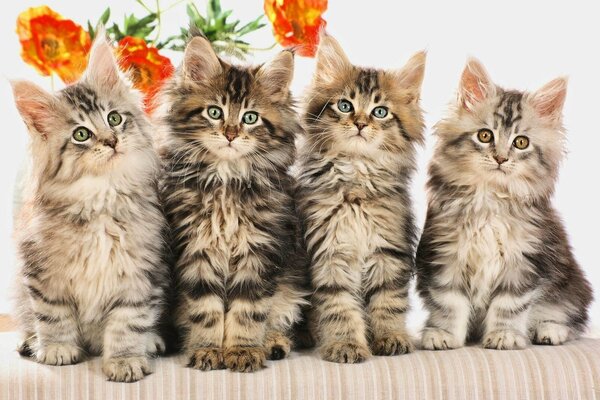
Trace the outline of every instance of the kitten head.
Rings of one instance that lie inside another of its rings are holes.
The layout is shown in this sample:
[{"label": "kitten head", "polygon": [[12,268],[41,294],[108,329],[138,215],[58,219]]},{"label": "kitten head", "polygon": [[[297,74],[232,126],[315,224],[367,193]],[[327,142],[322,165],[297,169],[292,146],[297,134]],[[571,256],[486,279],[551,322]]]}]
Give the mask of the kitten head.
[{"label": "kitten head", "polygon": [[470,186],[488,186],[509,194],[529,198],[549,195],[554,185],[560,161],[564,152],[564,133],[561,121],[562,108],[566,95],[567,80],[563,77],[553,80],[534,93],[505,90],[493,83],[480,61],[471,58],[464,69],[459,86],[457,100],[448,117],[437,124],[435,129],[439,139],[431,171],[456,184]]},{"label": "kitten head", "polygon": [[167,140],[167,151],[177,155],[179,161],[186,162],[224,163],[230,165],[250,164],[257,165],[288,165],[293,155],[295,134],[299,129],[289,90],[293,74],[293,53],[289,51],[280,52],[272,61],[257,67],[246,67],[231,65],[218,57],[207,40],[197,35],[187,44],[183,63],[176,76],[164,92],[163,120],[170,134]]},{"label": "kitten head", "polygon": [[338,42],[330,36],[324,35],[321,39],[317,55],[317,65],[312,85],[306,98],[305,122],[308,132],[307,140],[312,149],[322,152],[360,154],[376,154],[383,152],[398,154],[413,148],[413,143],[422,143],[424,124],[419,102],[421,86],[423,80],[426,56],[425,52],[416,53],[404,67],[398,70],[379,70],[352,66]]},{"label": "kitten head", "polygon": [[142,111],[140,95],[132,89],[129,83],[120,76],[112,48],[107,42],[103,34],[99,34],[92,47],[87,69],[80,81],[55,93],[50,93],[28,81],[16,81],[12,83],[16,106],[26,124],[32,140],[32,155],[37,177],[40,183],[48,181],[70,183],[83,176],[119,176],[120,172],[133,171],[137,159],[148,159],[148,152],[152,150],[152,143],[147,131],[147,122]]}]

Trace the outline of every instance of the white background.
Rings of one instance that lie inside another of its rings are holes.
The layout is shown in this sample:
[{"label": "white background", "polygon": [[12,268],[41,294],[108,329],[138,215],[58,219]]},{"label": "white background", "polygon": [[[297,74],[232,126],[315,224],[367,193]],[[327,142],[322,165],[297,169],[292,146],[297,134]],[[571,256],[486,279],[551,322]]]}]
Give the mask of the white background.
[{"label": "white background", "polygon": [[[569,92],[564,112],[569,139],[569,155],[563,166],[554,202],[564,218],[576,256],[595,288],[600,288],[600,260],[598,228],[600,224],[599,183],[600,134],[597,124],[600,107],[600,58],[598,54],[599,26],[594,2],[572,1],[561,3],[505,0],[500,2],[468,1],[380,1],[330,0],[329,9],[324,16],[328,23],[328,31],[339,40],[353,62],[357,64],[381,67],[401,67],[410,55],[421,48],[429,51],[421,104],[427,112],[427,144],[420,152],[419,171],[414,184],[415,209],[421,224],[425,213],[425,167],[433,146],[431,127],[439,119],[453,95],[467,56],[476,56],[484,63],[497,83],[513,88],[534,90],[558,75],[569,75]],[[12,238],[12,200],[16,174],[26,154],[27,134],[14,105],[8,79],[29,79],[49,88],[49,79],[41,77],[19,58],[20,47],[14,30],[17,14],[28,7],[41,4],[28,1],[4,1],[0,15],[0,110],[2,114],[0,161],[0,312],[9,312],[8,289],[15,271]],[[132,0],[110,1],[87,1],[57,0],[45,2],[54,10],[84,26],[88,18],[95,21],[109,4],[118,19],[127,11],[142,15],[143,9]],[[225,8],[233,8],[235,16],[246,22],[262,13],[262,0],[222,0]],[[293,88],[296,95],[301,95],[313,72],[314,59],[298,58]],[[165,34],[177,33],[179,27],[188,25],[185,7],[181,4],[163,16]],[[274,41],[269,25],[248,38],[255,47],[268,47]],[[596,302],[591,313],[595,324],[600,325],[600,308]],[[274,51],[257,53],[255,62],[261,62],[273,55]],[[424,316],[417,305],[412,318],[413,325]],[[176,65],[180,62],[181,53],[166,52]],[[197,0],[198,7],[203,11],[206,1]],[[176,0],[162,0],[163,7]]]}]

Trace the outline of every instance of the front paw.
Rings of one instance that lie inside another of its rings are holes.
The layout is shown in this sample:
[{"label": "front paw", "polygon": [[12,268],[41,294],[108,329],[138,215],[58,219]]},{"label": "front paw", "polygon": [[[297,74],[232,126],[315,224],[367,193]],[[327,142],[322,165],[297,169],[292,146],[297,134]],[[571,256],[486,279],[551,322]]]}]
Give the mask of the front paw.
[{"label": "front paw", "polygon": [[165,343],[161,336],[155,333],[151,332],[146,334],[146,352],[149,356],[154,357],[164,354],[166,348]]},{"label": "front paw", "polygon": [[455,337],[447,331],[442,329],[436,328],[425,328],[422,335],[421,345],[423,349],[428,350],[442,350],[455,349],[463,346]]},{"label": "front paw", "polygon": [[375,339],[371,347],[372,347],[373,354],[383,356],[388,356],[404,354],[414,351],[414,347],[410,338],[406,333],[390,333]]},{"label": "front paw", "polygon": [[39,347],[35,353],[36,359],[39,363],[50,365],[55,365],[57,366],[74,364],[80,361],[82,357],[82,350],[78,347],[70,344],[66,344],[50,344]]},{"label": "front paw", "polygon": [[259,346],[253,347],[234,346],[226,349],[224,353],[224,362],[226,367],[232,371],[243,372],[251,372],[259,370],[265,365],[265,349]]},{"label": "front paw", "polygon": [[549,322],[541,323],[536,327],[533,337],[533,341],[535,344],[548,345],[559,345],[563,343],[568,340],[569,336],[570,330],[567,326],[561,324]]},{"label": "front paw", "polygon": [[364,345],[354,342],[346,341],[344,342],[335,342],[324,345],[320,351],[323,358],[328,361],[339,363],[358,363],[367,359],[371,354],[369,349]]},{"label": "front paw", "polygon": [[139,357],[133,357],[111,358],[104,361],[102,368],[109,381],[122,382],[135,382],[140,380],[152,372],[147,358],[138,356]]},{"label": "front paw", "polygon": [[291,350],[291,346],[292,342],[288,337],[283,334],[279,332],[272,332],[266,335],[265,343],[266,357],[270,360],[279,360],[284,359],[288,355]]},{"label": "front paw", "polygon": [[486,334],[483,339],[483,347],[490,349],[507,350],[522,349],[526,347],[528,341],[526,337],[517,331],[505,329],[506,330],[497,330]]},{"label": "front paw", "polygon": [[194,350],[189,358],[188,367],[201,370],[206,371],[214,370],[223,368],[223,354],[221,348],[201,348]]}]

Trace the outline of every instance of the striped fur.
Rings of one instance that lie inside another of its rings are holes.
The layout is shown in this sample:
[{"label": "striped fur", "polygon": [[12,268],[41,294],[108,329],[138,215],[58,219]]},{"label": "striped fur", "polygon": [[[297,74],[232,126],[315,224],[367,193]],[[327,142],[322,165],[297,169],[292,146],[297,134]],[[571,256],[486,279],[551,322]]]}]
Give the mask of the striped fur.
[{"label": "striped fur", "polygon": [[[297,242],[295,207],[292,195],[293,181],[287,172],[295,156],[294,137],[300,130],[289,93],[293,67],[293,53],[283,51],[271,62],[260,67],[247,68],[230,65],[217,58],[208,41],[196,36],[187,46],[184,63],[173,81],[163,94],[162,120],[166,134],[161,149],[165,162],[166,176],[162,192],[172,231],[179,299],[177,322],[182,333],[190,367],[205,370],[225,367],[240,372],[254,371],[262,367],[266,357],[276,359],[285,357],[290,351],[293,326],[300,321],[300,306],[305,303],[306,269],[300,246]],[[252,124],[243,123],[246,112],[258,112],[258,120]],[[216,105],[222,113],[216,120],[209,115],[209,110]]]},{"label": "striped fur", "polygon": [[[405,328],[405,318],[408,307],[408,285],[413,273],[416,236],[409,192],[410,181],[415,169],[416,146],[423,141],[423,120],[418,101],[424,71],[425,53],[418,53],[400,71],[384,71],[351,66],[336,40],[324,35],[320,46],[314,82],[307,95],[304,118],[307,133],[306,142],[300,152],[298,201],[303,219],[305,238],[310,258],[315,320],[321,355],[327,360],[345,363],[361,362],[371,354],[390,355],[406,353],[413,348]],[[354,109],[344,114],[337,104],[344,99],[351,102]],[[373,109],[385,106],[389,113],[383,118],[374,117]]]},{"label": "striped fur", "polygon": [[[566,80],[558,78],[534,93],[507,91],[494,85],[479,62],[471,59],[463,73],[457,103],[448,117],[436,125],[437,145],[429,169],[428,193],[429,205],[425,226],[417,254],[418,290],[430,314],[423,333],[422,346],[428,350],[460,347],[468,340],[481,340],[484,347],[498,349],[523,348],[531,340],[537,344],[560,344],[582,332],[588,319],[587,310],[592,298],[591,288],[574,258],[562,223],[550,202],[564,150],[564,132],[561,122],[561,113],[566,91]],[[530,145],[522,149],[515,147],[518,136],[527,136]],[[483,143],[478,137],[482,128],[493,135],[489,143]]]},{"label": "striped fur", "polygon": [[[31,133],[34,170],[30,178],[26,204],[20,212],[15,232],[20,266],[18,281],[17,315],[24,338],[19,352],[35,357],[38,362],[53,365],[66,365],[80,361],[86,352],[103,355],[103,369],[110,380],[131,382],[138,380],[151,371],[148,356],[164,351],[164,343],[157,330],[158,319],[163,311],[165,286],[169,284],[166,264],[162,262],[163,234],[166,223],[158,203],[157,178],[160,163],[153,149],[149,125],[140,107],[140,97],[119,77],[111,47],[101,38],[93,46],[87,75],[79,82],[52,95],[28,82],[15,82],[13,86],[17,105]],[[72,140],[73,131],[80,126],[88,128],[94,134],[85,144]],[[111,110],[121,114],[122,122],[115,126],[108,125],[107,116]]]}]

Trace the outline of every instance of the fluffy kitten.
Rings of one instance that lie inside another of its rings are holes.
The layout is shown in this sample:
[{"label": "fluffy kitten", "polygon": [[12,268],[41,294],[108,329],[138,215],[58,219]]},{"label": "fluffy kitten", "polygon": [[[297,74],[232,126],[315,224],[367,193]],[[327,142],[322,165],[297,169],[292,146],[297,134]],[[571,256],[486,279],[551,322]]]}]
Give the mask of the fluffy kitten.
[{"label": "fluffy kitten", "polygon": [[564,130],[560,119],[568,82],[563,78],[555,79],[534,93],[508,91],[496,86],[478,61],[470,59],[463,73],[458,92],[458,100],[447,118],[438,123],[435,128],[438,141],[429,169],[428,193],[429,205],[425,227],[417,253],[418,289],[430,314],[421,340],[425,349],[459,348],[468,340],[483,340],[483,347],[497,349],[525,348],[530,339],[537,344],[560,344],[584,330],[588,318],[587,310],[592,298],[591,288],[573,256],[564,227],[551,202],[560,163],[564,153]]},{"label": "fluffy kitten", "polygon": [[102,38],[94,43],[86,73],[79,82],[51,95],[32,83],[23,81],[12,82],[16,104],[30,133],[33,164],[26,203],[20,211],[15,232],[20,263],[17,312],[24,340],[19,349],[21,354],[33,356],[38,362],[53,365],[67,365],[80,361],[86,352],[103,355],[103,370],[110,380],[132,382],[151,372],[148,356],[163,351],[165,345],[157,332],[157,320],[163,309],[164,286],[168,284],[168,271],[161,259],[164,241],[162,235],[166,223],[158,203],[157,185],[158,161],[152,146],[151,129],[140,107],[141,99],[120,76],[109,44]]},{"label": "fluffy kitten", "polygon": [[405,328],[405,316],[409,306],[408,296],[409,282],[413,273],[416,236],[409,192],[410,181],[415,169],[416,145],[422,144],[424,126],[419,100],[425,62],[425,52],[413,56],[404,68],[394,71],[385,71],[352,66],[338,43],[331,36],[323,36],[317,56],[317,67],[312,85],[308,92],[304,120],[307,132],[306,142],[300,152],[300,163],[298,201],[304,221],[305,238],[311,262],[314,308],[321,353],[326,360],[347,363],[361,362],[371,354],[390,355],[406,353],[413,348]]},{"label": "fluffy kitten", "polygon": [[207,371],[224,367],[241,372],[255,371],[263,366],[265,358],[281,359],[290,351],[292,326],[300,320],[300,306],[306,302],[303,288],[306,271],[296,238],[297,221],[292,193],[292,180],[287,172],[295,157],[295,134],[301,130],[292,107],[289,89],[293,71],[293,54],[286,50],[268,63],[259,67],[242,67],[231,65],[218,58],[207,39],[196,35],[188,44],[181,69],[163,95],[162,119],[167,132],[161,152],[164,157],[166,176],[162,192],[174,241],[179,300],[177,321],[182,333],[190,367]]}]

